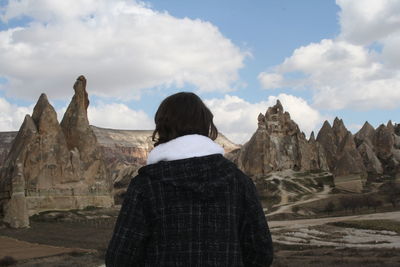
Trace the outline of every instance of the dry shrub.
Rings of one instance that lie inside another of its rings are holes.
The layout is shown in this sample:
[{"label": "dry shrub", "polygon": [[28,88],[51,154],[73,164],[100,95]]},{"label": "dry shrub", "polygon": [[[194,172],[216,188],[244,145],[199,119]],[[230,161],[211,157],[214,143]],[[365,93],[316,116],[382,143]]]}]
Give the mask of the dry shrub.
[{"label": "dry shrub", "polygon": [[0,260],[0,266],[11,266],[16,264],[17,262],[17,260],[10,256],[6,256],[1,259]]}]

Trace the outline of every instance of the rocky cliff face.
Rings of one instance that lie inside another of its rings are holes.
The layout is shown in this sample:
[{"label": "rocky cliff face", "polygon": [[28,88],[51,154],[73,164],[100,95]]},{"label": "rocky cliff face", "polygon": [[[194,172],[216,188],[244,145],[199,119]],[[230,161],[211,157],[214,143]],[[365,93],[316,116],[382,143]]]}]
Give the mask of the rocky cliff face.
[{"label": "rocky cliff face", "polygon": [[313,140],[308,141],[305,137],[304,133],[300,132],[298,125],[291,119],[289,113],[284,111],[279,99],[274,107],[269,107],[265,115],[260,114],[258,118],[258,128],[250,140],[243,147],[238,154],[237,162],[239,167],[245,172],[250,175],[263,175],[273,171],[277,171],[287,169],[302,170],[300,171],[311,170],[326,170],[328,167],[322,148]]},{"label": "rocky cliff face", "polygon": [[[127,165],[132,164],[142,165],[146,164],[146,160],[149,153],[153,147],[152,135],[153,131],[149,130],[123,130],[109,129],[91,126],[104,153],[106,164],[108,166],[115,163],[123,163]],[[233,143],[224,136],[223,134],[219,133],[218,137],[215,141],[223,147],[226,154],[241,147]]]},{"label": "rocky cliff face", "polygon": [[[112,172],[118,171],[123,166],[127,166],[131,164],[142,165],[146,164],[147,155],[153,147],[153,143],[151,139],[152,131],[148,130],[122,130],[101,128],[94,126],[90,126],[97,139],[100,147],[103,152],[106,168]],[[0,167],[4,164],[5,159],[11,147],[12,142],[16,137],[18,132],[0,132],[0,155],[5,155],[4,158],[0,158]],[[227,154],[235,150],[238,150],[241,146],[233,143],[222,134],[220,132],[216,142],[222,146]]]},{"label": "rocky cliff face", "polygon": [[58,122],[56,112],[49,102],[45,94],[41,95],[34,109],[32,116],[27,115],[20,129],[13,142],[0,174],[0,192],[7,192],[8,196],[3,198],[1,205],[3,209],[4,221],[15,227],[23,227],[28,225],[26,212],[30,215],[40,211],[49,209],[82,208],[89,205],[100,206],[111,206],[113,202],[110,176],[106,172],[101,151],[94,134],[88,123],[86,110],[88,103],[84,77],[80,76],[75,84],[75,94],[60,126]]}]

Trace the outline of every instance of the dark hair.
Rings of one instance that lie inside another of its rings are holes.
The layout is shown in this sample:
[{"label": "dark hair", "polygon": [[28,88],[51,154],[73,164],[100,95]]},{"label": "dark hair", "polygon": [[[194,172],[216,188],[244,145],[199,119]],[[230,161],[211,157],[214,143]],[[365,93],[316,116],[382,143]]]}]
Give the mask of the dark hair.
[{"label": "dark hair", "polygon": [[[181,92],[170,96],[163,100],[158,109],[154,118],[156,126],[151,139],[155,142],[154,146],[167,142],[178,137],[190,134],[197,134],[209,137],[214,141],[218,135],[218,131],[213,122],[213,115],[211,112],[203,102],[196,94],[189,92]],[[156,134],[159,137],[156,139]]]}]

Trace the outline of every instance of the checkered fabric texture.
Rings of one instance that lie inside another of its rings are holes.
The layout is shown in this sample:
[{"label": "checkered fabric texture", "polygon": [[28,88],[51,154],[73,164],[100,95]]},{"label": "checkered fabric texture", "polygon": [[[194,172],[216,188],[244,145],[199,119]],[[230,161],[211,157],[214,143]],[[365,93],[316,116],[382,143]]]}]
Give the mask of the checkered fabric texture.
[{"label": "checkered fabric texture", "polygon": [[234,164],[219,154],[207,156],[171,161],[164,161],[140,168],[138,175],[132,179],[127,191],[106,255],[106,266],[155,266],[159,267],[170,266],[190,267],[215,266],[224,266],[228,267],[241,266],[269,266],[273,258],[273,250],[271,237],[265,216],[253,181],[239,170]]}]

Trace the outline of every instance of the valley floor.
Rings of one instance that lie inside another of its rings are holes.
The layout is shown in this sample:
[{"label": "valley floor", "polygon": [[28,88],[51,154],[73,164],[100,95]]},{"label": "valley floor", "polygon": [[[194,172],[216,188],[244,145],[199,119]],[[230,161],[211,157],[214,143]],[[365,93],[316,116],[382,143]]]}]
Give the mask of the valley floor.
[{"label": "valley floor", "polygon": [[[400,266],[400,212],[382,213],[315,219],[284,221],[269,221],[274,242],[275,254],[274,266]],[[32,243],[36,243],[67,248],[73,248],[60,255],[54,255],[19,259],[16,266],[101,266],[104,262],[104,253],[112,232],[118,209],[110,210],[97,210],[66,212],[50,212],[34,218],[31,222],[31,228],[16,230],[4,228],[0,229],[0,236],[5,236]],[[78,250],[77,248],[95,250],[95,252]],[[361,222],[369,222],[365,225]]]}]

